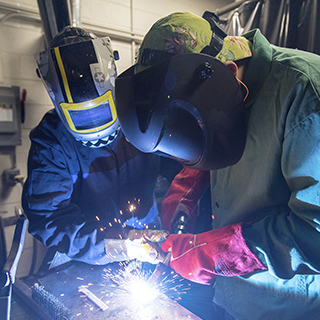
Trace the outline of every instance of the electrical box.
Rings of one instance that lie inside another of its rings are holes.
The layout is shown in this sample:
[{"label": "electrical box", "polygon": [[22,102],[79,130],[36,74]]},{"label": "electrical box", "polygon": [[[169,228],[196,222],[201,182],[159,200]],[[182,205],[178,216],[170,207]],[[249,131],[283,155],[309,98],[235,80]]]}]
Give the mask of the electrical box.
[{"label": "electrical box", "polygon": [[17,86],[0,86],[0,146],[10,146],[21,145],[21,109],[19,95],[20,97],[20,88]]}]

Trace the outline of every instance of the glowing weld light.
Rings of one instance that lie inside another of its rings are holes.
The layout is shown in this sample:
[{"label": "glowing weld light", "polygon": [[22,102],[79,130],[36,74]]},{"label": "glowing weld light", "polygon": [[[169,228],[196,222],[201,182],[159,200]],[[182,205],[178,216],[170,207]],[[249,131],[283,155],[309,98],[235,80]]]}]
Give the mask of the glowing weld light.
[{"label": "glowing weld light", "polygon": [[132,278],[128,281],[127,286],[127,290],[130,295],[132,300],[141,305],[146,305],[155,300],[158,298],[160,293],[158,288],[154,286],[149,285],[145,279],[136,278]]},{"label": "glowing weld light", "polygon": [[117,305],[116,301],[126,301],[126,306],[130,309],[139,308],[140,312],[144,310],[152,313],[155,305],[166,305],[166,296],[176,301],[181,299],[180,295],[186,293],[186,291],[190,289],[184,286],[183,279],[179,280],[179,284],[176,283],[178,275],[174,275],[173,271],[165,276],[159,283],[152,283],[147,281],[151,275],[151,271],[141,270],[141,263],[132,260],[128,265],[127,262],[123,264],[124,270],[119,269],[116,273],[110,269],[104,269],[105,273],[101,275],[106,279],[111,279],[114,284],[118,289],[113,295],[113,302]]}]

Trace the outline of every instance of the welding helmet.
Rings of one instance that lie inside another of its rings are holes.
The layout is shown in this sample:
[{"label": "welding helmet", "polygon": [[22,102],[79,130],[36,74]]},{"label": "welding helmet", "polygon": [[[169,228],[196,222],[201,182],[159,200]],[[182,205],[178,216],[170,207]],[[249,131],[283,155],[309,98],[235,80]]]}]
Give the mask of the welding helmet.
[{"label": "welding helmet", "polygon": [[122,130],[129,142],[142,151],[171,156],[179,160],[186,166],[201,170],[220,169],[236,163],[241,157],[244,149],[246,137],[246,122],[244,110],[244,102],[247,92],[243,84],[236,79],[228,67],[213,57],[222,49],[223,39],[226,35],[216,26],[214,15],[206,14],[206,20],[191,13],[178,12],[158,20],[147,33],[140,48],[136,64],[121,74],[116,80],[116,99],[118,115]]},{"label": "welding helmet", "polygon": [[119,75],[116,80],[116,100],[118,115],[122,130],[129,142],[142,152],[163,154],[175,157],[186,166],[204,170],[219,169],[235,164],[241,157],[244,149],[246,138],[246,121],[244,109],[245,89],[242,84],[234,76],[230,69],[221,62],[209,55],[196,53],[176,55],[138,73],[134,72],[134,66]]},{"label": "welding helmet", "polygon": [[81,28],[67,26],[52,41],[49,49],[36,54],[35,58],[38,66],[38,72],[46,88],[58,114],[68,131],[78,140],[82,141],[84,145],[91,147],[99,147],[104,146],[113,141],[119,130],[119,124],[114,101],[114,82],[116,75],[115,59],[118,53],[113,51],[109,37],[99,38]]}]

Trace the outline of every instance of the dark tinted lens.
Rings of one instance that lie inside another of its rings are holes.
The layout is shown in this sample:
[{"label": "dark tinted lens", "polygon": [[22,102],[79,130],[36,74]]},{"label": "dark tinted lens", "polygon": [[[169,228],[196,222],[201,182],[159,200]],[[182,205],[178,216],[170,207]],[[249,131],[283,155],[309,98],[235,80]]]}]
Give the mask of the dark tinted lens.
[{"label": "dark tinted lens", "polygon": [[167,113],[159,142],[156,149],[175,157],[195,164],[200,158],[204,147],[204,137],[203,130],[200,125],[200,123],[193,114],[182,108],[174,107]]},{"label": "dark tinted lens", "polygon": [[77,130],[87,130],[99,127],[112,121],[112,115],[110,106],[108,102],[91,109],[79,110],[69,110],[69,113],[74,125]]}]

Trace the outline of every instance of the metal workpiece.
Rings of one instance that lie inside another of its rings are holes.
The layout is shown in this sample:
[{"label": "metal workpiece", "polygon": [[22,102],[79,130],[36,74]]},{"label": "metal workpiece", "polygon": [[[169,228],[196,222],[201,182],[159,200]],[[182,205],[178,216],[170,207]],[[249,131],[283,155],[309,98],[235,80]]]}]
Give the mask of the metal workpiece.
[{"label": "metal workpiece", "polygon": [[[189,288],[184,288],[180,277],[175,285],[174,279],[170,278],[170,272],[166,279],[158,282],[151,285],[148,280],[153,270],[146,272],[138,267],[141,264],[137,263],[137,270],[134,267],[130,272],[126,272],[128,263],[121,262],[109,264],[105,266],[90,265],[73,261],[62,268],[57,268],[31,281],[36,282],[57,299],[69,310],[71,314],[70,319],[92,319],[96,320],[100,319],[117,320],[129,319],[132,320],[163,320],[178,319],[199,320],[200,318],[192,313],[177,302],[174,297],[170,297],[169,291],[176,292],[180,290],[185,294],[184,290]],[[46,301],[38,301],[38,304],[43,308],[49,303]],[[151,294],[149,294],[149,289],[157,292],[155,298],[151,299]],[[33,287],[29,279],[24,282],[29,282],[28,286]],[[172,287],[166,289],[166,281]],[[136,288],[132,287],[134,282],[136,282]],[[146,291],[143,289],[146,285]]]}]

